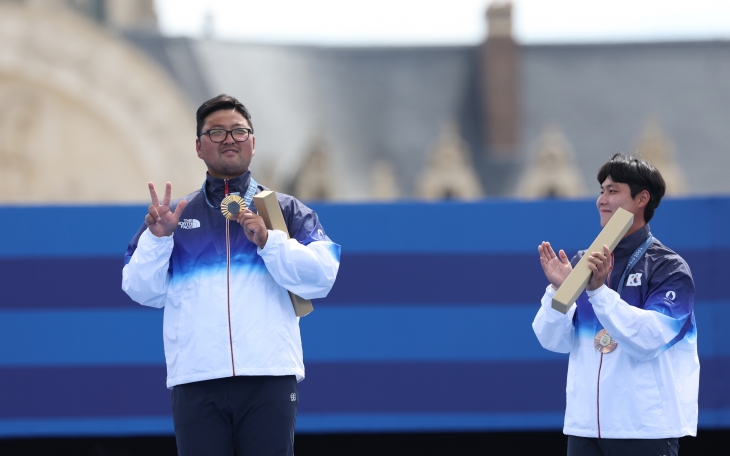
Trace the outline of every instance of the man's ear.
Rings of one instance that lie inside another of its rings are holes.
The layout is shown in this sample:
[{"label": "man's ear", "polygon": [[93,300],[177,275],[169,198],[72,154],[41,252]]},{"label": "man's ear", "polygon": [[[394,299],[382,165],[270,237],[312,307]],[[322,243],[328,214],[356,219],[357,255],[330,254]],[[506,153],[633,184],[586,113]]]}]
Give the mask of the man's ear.
[{"label": "man's ear", "polygon": [[637,203],[638,207],[644,207],[647,205],[651,198],[650,194],[647,190],[643,190],[636,195],[635,202]]},{"label": "man's ear", "polygon": [[201,143],[199,138],[197,138],[196,141],[196,150],[198,158],[201,158],[202,160],[201,151]]},{"label": "man's ear", "polygon": [[252,143],[252,157],[255,153],[255,135],[254,137],[252,133],[251,137]]}]

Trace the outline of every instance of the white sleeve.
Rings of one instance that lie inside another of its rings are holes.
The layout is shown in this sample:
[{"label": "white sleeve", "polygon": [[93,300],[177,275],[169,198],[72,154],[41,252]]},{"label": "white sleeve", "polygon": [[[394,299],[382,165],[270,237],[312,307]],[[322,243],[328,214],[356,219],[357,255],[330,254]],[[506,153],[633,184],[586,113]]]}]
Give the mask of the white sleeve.
[{"label": "white sleeve", "polygon": [[314,241],[305,246],[294,239],[288,239],[284,232],[277,230],[269,230],[267,242],[263,249],[259,248],[258,252],[264,261],[269,272],[280,286],[305,299],[323,298],[328,294],[334,283],[339,267],[339,245],[328,241]]},{"label": "white sleeve", "polygon": [[169,282],[169,262],[174,243],[173,236],[156,237],[147,230],[140,237],[136,248],[128,264],[124,266],[123,271],[122,289],[135,301],[143,305],[160,308],[164,306]]},{"label": "white sleeve", "polygon": [[[663,313],[657,310],[650,310],[654,307],[652,301],[656,301],[653,296],[649,296],[644,309],[633,306],[622,300],[617,292],[605,286],[588,297],[599,321],[606,330],[631,357],[639,361],[647,361],[655,358],[671,345],[680,332],[686,321],[690,317],[691,305],[685,313],[679,309],[672,315]],[[678,286],[676,294],[680,293]]]},{"label": "white sleeve", "polygon": [[570,307],[566,315],[552,308],[552,299],[556,290],[549,284],[541,301],[541,306],[532,324],[533,329],[541,345],[546,349],[554,352],[563,353],[569,353],[573,346],[574,331],[573,316],[577,307],[575,303]]}]

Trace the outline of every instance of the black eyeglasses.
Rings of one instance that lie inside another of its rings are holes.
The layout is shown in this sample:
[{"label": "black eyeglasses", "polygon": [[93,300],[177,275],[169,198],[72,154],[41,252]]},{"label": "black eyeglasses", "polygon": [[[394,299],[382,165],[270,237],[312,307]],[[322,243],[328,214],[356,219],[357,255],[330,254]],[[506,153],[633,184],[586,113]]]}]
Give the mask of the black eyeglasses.
[{"label": "black eyeglasses", "polygon": [[252,132],[252,130],[248,128],[238,128],[233,130],[217,129],[210,129],[201,133],[199,136],[208,135],[211,141],[216,143],[220,143],[224,141],[230,132],[232,138],[237,142],[245,142],[249,137]]}]

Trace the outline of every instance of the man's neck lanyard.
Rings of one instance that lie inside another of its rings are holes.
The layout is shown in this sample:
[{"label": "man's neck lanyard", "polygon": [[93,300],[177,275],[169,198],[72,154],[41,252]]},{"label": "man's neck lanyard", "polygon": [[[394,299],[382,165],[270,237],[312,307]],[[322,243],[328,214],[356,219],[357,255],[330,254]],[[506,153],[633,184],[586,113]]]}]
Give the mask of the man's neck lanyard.
[{"label": "man's neck lanyard", "polygon": [[617,292],[620,295],[624,285],[624,281],[628,273],[636,264],[648,249],[651,244],[652,244],[654,239],[650,232],[648,237],[637,249],[632,255],[629,260],[624,272],[618,285]]},{"label": "man's neck lanyard", "polygon": [[257,182],[251,177],[249,179],[249,185],[243,197],[246,207],[250,209],[253,198],[257,192],[258,188]]},{"label": "man's neck lanyard", "polygon": [[[654,240],[654,239],[650,232],[648,237],[631,256],[618,284],[617,292],[620,295],[624,285],[624,281],[629,271],[632,269],[647,250]],[[601,354],[601,361],[604,354],[611,353],[618,346],[618,342],[612,338],[605,328],[602,328],[596,335],[594,339],[594,346]],[[613,266],[613,252],[612,255],[611,270]]]},{"label": "man's neck lanyard", "polygon": [[[250,208],[253,198],[256,194],[258,189],[258,185],[256,181],[251,177],[249,177],[249,185],[243,197],[246,208]],[[210,207],[218,208],[212,204],[208,198],[206,190],[206,182],[204,182],[202,186],[202,190],[205,196],[206,202]],[[231,194],[238,194],[238,192],[234,192]]]}]

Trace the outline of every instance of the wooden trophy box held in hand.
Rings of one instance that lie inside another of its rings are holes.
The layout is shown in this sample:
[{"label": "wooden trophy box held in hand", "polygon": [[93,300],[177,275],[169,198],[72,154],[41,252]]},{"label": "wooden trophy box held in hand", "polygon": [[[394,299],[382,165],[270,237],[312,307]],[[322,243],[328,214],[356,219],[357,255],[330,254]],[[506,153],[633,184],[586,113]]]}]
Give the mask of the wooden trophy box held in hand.
[{"label": "wooden trophy box held in hand", "polygon": [[632,225],[634,218],[633,214],[621,208],[619,208],[613,215],[609,221],[590,246],[580,260],[554,295],[552,301],[552,308],[566,314],[572,305],[586,286],[592,273],[591,269],[588,266],[588,258],[592,252],[603,252],[603,245],[607,246],[611,253]]},{"label": "wooden trophy box held in hand", "polygon": [[[275,191],[266,190],[253,197],[254,203],[258,213],[263,219],[268,230],[278,230],[282,231],[289,237],[288,231]],[[289,295],[296,315],[301,318],[313,311],[313,306],[310,300],[306,300],[289,291]]]}]

